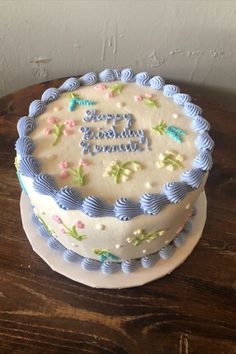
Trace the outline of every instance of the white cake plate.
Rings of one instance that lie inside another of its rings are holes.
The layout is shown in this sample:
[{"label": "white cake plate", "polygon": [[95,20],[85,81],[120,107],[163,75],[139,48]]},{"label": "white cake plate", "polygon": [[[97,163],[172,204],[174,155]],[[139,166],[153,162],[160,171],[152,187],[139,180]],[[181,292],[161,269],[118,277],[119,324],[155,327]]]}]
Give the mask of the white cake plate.
[{"label": "white cake plate", "polygon": [[134,272],[126,274],[121,271],[108,275],[103,274],[101,270],[95,271],[89,271],[82,269],[79,263],[74,263],[65,261],[61,252],[49,248],[46,240],[39,236],[36,226],[32,222],[32,208],[28,197],[22,191],[20,205],[23,228],[34,251],[55,271],[73,280],[88,286],[96,288],[126,288],[140,286],[169,274],[176,268],[182,264],[191,253],[198,242],[200,240],[206,219],[206,205],[207,207],[205,192],[202,192],[196,203],[197,212],[192,221],[192,228],[187,237],[184,245],[180,248],[176,248],[174,253],[169,259],[165,260],[159,259],[156,264],[149,268],[140,268]]}]

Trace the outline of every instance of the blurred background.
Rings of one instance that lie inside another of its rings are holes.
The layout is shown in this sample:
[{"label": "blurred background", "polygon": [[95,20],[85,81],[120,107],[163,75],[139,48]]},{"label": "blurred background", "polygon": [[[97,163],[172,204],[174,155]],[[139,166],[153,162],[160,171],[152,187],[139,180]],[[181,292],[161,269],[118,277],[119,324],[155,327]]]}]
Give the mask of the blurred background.
[{"label": "blurred background", "polygon": [[0,97],[26,86],[56,78],[78,75],[91,71],[99,71],[105,68],[118,68],[131,67],[135,71],[146,71],[163,76],[166,80],[174,83],[187,85],[197,92],[214,99],[231,109],[236,111],[236,1],[214,0],[197,1],[193,0],[148,1],[138,0],[131,1],[111,0],[64,1],[58,0],[0,0]]}]

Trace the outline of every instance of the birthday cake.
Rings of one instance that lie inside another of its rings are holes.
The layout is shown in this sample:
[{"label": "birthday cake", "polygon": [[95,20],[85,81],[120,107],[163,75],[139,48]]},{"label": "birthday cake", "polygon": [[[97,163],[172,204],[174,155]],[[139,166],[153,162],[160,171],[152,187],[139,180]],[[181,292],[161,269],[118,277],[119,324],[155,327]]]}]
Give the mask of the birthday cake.
[{"label": "birthday cake", "polygon": [[195,212],[194,205],[204,187],[212,162],[211,154],[214,144],[208,133],[209,123],[201,116],[202,112],[201,108],[192,102],[189,94],[181,93],[177,86],[165,83],[160,76],[151,77],[148,73],[142,72],[135,75],[131,69],[117,70],[107,69],[98,74],[91,72],[79,78],[69,78],[58,88],[48,88],[40,99],[30,103],[28,115],[19,119],[17,126],[19,137],[16,143],[16,162],[17,174],[23,189],[27,194],[33,207],[34,214],[33,219],[43,237],[49,237],[66,249],[68,261],[79,256],[82,268],[89,270],[101,269],[103,273],[110,274],[118,271],[131,272],[142,266],[147,268],[156,263],[159,257],[166,260],[173,254],[175,247],[181,247],[191,226],[191,218]]}]

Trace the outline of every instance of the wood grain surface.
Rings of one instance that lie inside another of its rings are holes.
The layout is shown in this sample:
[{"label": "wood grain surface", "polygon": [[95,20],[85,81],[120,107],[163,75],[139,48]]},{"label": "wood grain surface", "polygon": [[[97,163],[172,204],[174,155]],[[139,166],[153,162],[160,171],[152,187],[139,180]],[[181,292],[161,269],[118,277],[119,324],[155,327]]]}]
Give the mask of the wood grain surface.
[{"label": "wood grain surface", "polygon": [[235,251],[236,247],[235,206],[236,184],[235,180],[236,130],[236,114],[228,112],[217,103],[208,102],[204,97],[195,95],[194,101],[204,109],[204,115],[210,122],[212,127],[211,134],[216,143],[214,154],[214,166],[209,178],[206,189],[208,204],[208,216],[202,239],[186,262],[170,275],[139,288],[120,290],[96,290],[74,282],[52,271],[33,251],[22,229],[19,208],[20,189],[13,164],[14,156],[14,145],[17,137],[16,122],[22,115],[27,115],[30,102],[40,97],[43,91],[49,87],[57,87],[64,80],[55,80],[23,89],[0,99],[0,353],[33,353],[58,353],[135,354],[139,353],[148,354],[229,354],[236,353],[236,281],[235,272],[236,268]]}]

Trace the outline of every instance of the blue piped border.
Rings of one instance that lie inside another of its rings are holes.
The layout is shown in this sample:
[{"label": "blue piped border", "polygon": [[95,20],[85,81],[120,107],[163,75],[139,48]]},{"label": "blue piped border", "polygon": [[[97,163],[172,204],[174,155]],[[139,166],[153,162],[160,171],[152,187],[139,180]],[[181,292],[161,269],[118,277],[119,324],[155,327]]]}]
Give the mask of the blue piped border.
[{"label": "blue piped border", "polygon": [[[165,84],[164,80],[159,76],[152,77],[146,72],[141,72],[135,75],[131,69],[118,70],[114,69],[107,69],[99,73],[90,72],[79,78],[69,78],[58,88],[50,88],[45,91],[40,100],[36,100],[31,103],[29,107],[29,114],[19,119],[17,126],[19,137],[16,143],[16,149],[17,153],[21,158],[18,173],[33,179],[33,184],[34,188],[38,193],[51,196],[56,202],[60,208],[67,210],[79,210],[87,215],[91,217],[101,217],[106,216],[115,217],[122,221],[127,221],[139,215],[157,215],[166,204],[177,203],[184,199],[187,193],[199,187],[206,172],[210,170],[212,166],[211,152],[214,146],[214,142],[208,134],[210,127],[209,123],[205,119],[200,116],[202,112],[201,108],[191,102],[191,98],[188,94],[180,93],[180,89],[176,85]],[[58,99],[61,93],[73,91],[77,89],[82,85],[93,85],[98,82],[106,82],[120,80],[124,82],[134,82],[138,85],[143,86],[147,86],[157,90],[163,91],[164,95],[173,99],[176,104],[182,107],[184,114],[192,120],[192,128],[197,134],[195,145],[199,152],[193,162],[193,169],[184,171],[181,176],[181,181],[168,183],[163,186],[163,193],[146,193],[140,196],[139,202],[134,202],[125,198],[119,198],[113,205],[109,205],[95,196],[89,196],[83,199],[75,188],[65,187],[58,189],[52,177],[47,174],[41,173],[38,161],[31,154],[34,148],[34,143],[28,136],[36,127],[37,117],[45,111],[48,103]]]},{"label": "blue piped border", "polygon": [[42,237],[46,241],[49,248],[56,251],[61,252],[64,260],[71,263],[75,263],[80,265],[82,269],[89,271],[102,271],[102,273],[109,275],[115,273],[119,271],[126,273],[130,273],[135,271],[139,269],[140,267],[147,268],[154,266],[159,259],[168,260],[174,253],[176,248],[182,247],[185,243],[189,233],[192,228],[192,219],[197,213],[195,206],[192,211],[192,214],[185,224],[183,229],[180,233],[176,235],[171,243],[163,247],[158,251],[152,254],[144,256],[140,258],[132,259],[125,260],[120,262],[104,261],[102,262],[91,258],[87,258],[80,255],[71,250],[64,247],[56,238],[52,236],[34,213],[32,213],[32,223],[37,227],[38,235]]}]

